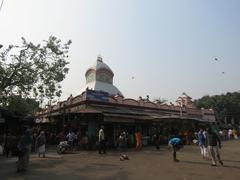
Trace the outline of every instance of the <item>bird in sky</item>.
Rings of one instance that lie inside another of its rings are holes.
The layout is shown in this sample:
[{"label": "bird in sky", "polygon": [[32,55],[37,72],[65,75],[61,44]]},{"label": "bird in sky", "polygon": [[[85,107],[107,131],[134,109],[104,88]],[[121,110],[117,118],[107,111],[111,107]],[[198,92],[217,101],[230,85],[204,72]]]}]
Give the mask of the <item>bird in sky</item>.
[{"label": "bird in sky", "polygon": [[[216,57],[215,56],[214,61],[218,61],[220,60]],[[223,71],[220,73],[224,75],[226,73]]]}]

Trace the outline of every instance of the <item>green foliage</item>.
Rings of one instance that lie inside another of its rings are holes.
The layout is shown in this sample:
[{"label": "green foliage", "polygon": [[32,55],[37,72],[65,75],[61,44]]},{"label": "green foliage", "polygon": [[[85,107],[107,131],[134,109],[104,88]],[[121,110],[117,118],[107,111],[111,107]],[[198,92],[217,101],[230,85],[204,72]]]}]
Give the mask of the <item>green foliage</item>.
[{"label": "green foliage", "polygon": [[21,116],[31,116],[35,111],[39,109],[39,103],[34,99],[32,99],[28,98],[24,99],[20,96],[10,96],[12,97],[8,97],[8,104],[7,108],[12,111]]},{"label": "green foliage", "polygon": [[199,108],[204,108],[208,109],[211,108],[215,111],[217,118],[222,119],[226,118],[225,117],[229,119],[233,118],[236,119],[240,119],[240,92],[234,92],[232,93],[228,92],[228,93],[221,95],[209,96],[205,96],[199,99],[194,101],[195,106]]},{"label": "green foliage", "polygon": [[24,98],[48,99],[52,99],[57,96],[61,96],[61,87],[60,83],[65,77],[69,70],[66,66],[70,63],[67,61],[71,40],[64,44],[62,44],[60,40],[53,36],[50,36],[48,40],[43,41],[42,45],[40,44],[35,45],[31,42],[28,42],[26,39],[22,38],[22,44],[19,46],[15,45],[11,45],[6,48],[2,48],[0,52],[0,105],[4,105],[6,106],[9,102],[9,97],[14,96],[20,96]]}]

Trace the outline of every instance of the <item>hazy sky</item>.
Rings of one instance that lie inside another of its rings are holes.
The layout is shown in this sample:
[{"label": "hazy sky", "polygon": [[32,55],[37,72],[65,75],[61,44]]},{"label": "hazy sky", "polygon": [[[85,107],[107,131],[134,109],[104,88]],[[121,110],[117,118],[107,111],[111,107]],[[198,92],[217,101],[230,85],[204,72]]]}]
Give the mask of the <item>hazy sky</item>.
[{"label": "hazy sky", "polygon": [[[6,45],[20,42],[21,37],[26,37],[28,41],[40,42],[52,35],[56,36],[65,41],[71,39],[73,42],[70,48],[70,71],[63,83],[63,100],[71,94],[76,95],[85,83],[85,72],[96,60],[98,53],[102,55],[104,62],[110,66],[114,73],[114,83],[126,97],[133,98],[150,95],[150,100],[159,97],[173,101],[184,92],[196,99],[208,94],[213,95],[240,90],[240,4],[240,0],[112,0],[5,0],[0,15],[0,44]],[[213,61],[216,56],[220,61]]]}]

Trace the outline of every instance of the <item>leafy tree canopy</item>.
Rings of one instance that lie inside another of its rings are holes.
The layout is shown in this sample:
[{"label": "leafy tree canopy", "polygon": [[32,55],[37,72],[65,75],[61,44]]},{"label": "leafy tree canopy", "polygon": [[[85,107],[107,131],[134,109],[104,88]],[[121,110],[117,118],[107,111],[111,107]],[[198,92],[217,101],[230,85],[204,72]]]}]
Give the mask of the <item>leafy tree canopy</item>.
[{"label": "leafy tree canopy", "polygon": [[17,115],[25,117],[25,116],[29,116],[31,117],[38,109],[39,111],[39,101],[38,103],[35,99],[27,98],[23,98],[20,96],[11,96],[9,97],[8,98],[8,109],[16,113]]},{"label": "leafy tree canopy", "polygon": [[232,118],[236,119],[240,119],[240,92],[234,92],[232,93],[228,92],[228,93],[220,95],[208,96],[208,95],[203,97],[199,99],[194,101],[195,106],[199,108],[207,108],[207,109],[211,108],[215,111],[217,118],[224,120],[222,119],[226,118],[230,119]]},{"label": "leafy tree canopy", "polygon": [[1,47],[0,52],[0,105],[8,105],[11,99],[10,97],[15,97],[20,96],[26,99],[28,98],[45,99],[52,99],[55,97],[60,97],[62,92],[60,83],[65,77],[69,70],[66,66],[70,63],[67,60],[69,51],[69,47],[71,43],[70,39],[67,43],[62,43],[61,40],[51,35],[48,40],[44,40],[42,44],[36,44],[29,42],[24,38],[22,38],[22,45],[10,45],[6,48]]}]

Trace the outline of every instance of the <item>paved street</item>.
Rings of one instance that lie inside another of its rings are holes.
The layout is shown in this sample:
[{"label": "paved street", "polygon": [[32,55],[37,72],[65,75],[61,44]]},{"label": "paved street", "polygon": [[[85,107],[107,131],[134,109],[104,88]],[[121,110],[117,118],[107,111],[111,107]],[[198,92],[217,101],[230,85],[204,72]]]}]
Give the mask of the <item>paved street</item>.
[{"label": "paved street", "polygon": [[34,153],[31,157],[31,162],[29,170],[25,173],[16,173],[16,168],[15,166],[16,158],[10,158],[0,157],[0,180],[11,179],[47,179],[45,180],[54,179],[62,180],[71,179],[117,179],[121,180],[128,179],[145,179],[150,180],[154,179],[171,180],[202,180],[206,179],[211,180],[224,180],[228,179],[235,180],[239,180],[240,170],[240,141],[232,141],[228,142],[224,142],[221,152],[222,158],[224,162],[224,166],[212,167],[210,165],[210,161],[206,161],[202,160],[197,146],[186,146],[178,153],[179,163],[172,162],[172,154],[167,149],[165,145],[159,152],[152,147],[148,147],[139,152],[131,151],[126,153],[130,156],[130,160],[122,161],[119,160],[119,152],[113,151],[107,153],[107,155],[98,155],[97,152],[92,152],[82,151],[72,154],[59,155],[52,151],[48,153],[47,158],[43,159],[44,158],[39,159]]}]

